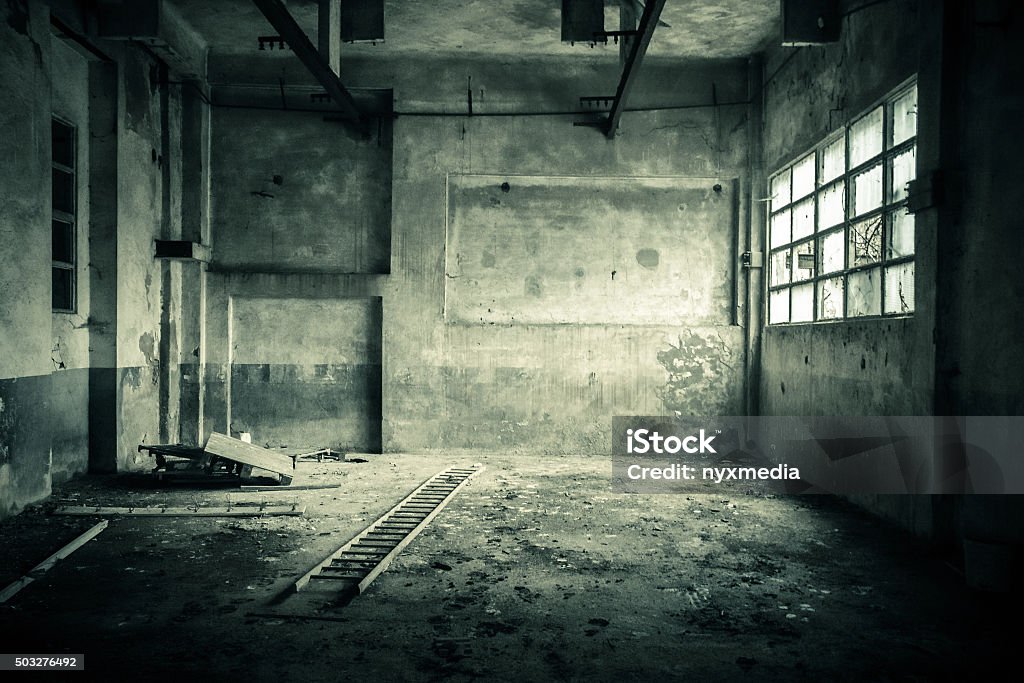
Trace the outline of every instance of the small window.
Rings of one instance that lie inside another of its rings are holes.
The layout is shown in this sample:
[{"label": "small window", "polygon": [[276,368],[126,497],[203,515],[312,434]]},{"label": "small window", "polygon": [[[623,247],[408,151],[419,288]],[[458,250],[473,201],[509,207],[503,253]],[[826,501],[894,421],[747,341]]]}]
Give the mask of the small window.
[{"label": "small window", "polygon": [[76,171],[76,132],[74,127],[54,118],[52,122],[52,188],[51,195],[52,219],[52,309],[61,312],[73,312],[76,308],[76,258],[77,194]]},{"label": "small window", "polygon": [[862,316],[908,315],[914,311],[914,216],[907,211],[907,187],[916,174],[917,85],[904,87],[805,154],[770,177],[771,203],[769,231],[768,324],[815,322]]}]

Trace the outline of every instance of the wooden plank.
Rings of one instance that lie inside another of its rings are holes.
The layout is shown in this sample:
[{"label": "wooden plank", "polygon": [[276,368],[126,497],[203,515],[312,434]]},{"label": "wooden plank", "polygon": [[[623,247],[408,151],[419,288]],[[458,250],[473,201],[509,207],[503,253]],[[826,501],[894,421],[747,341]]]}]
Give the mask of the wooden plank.
[{"label": "wooden plank", "polygon": [[221,508],[142,507],[137,508],[127,507],[78,506],[65,506],[54,510],[53,514],[60,515],[83,516],[99,515],[104,516],[122,516],[189,517],[240,517],[263,516],[302,516],[305,511],[305,505],[277,505],[275,506],[244,506]]},{"label": "wooden plank", "polygon": [[103,531],[108,525],[108,520],[103,520],[95,525],[53,554],[35,567],[27,574],[5,588],[0,594],[0,603],[4,603],[41,575],[49,570],[59,561],[67,557]]},{"label": "wooden plank", "polygon": [[292,458],[258,446],[215,432],[211,434],[206,444],[204,451],[207,455],[218,457],[272,472],[289,478],[294,475],[294,470]]},{"label": "wooden plank", "polygon": [[243,485],[239,487],[239,491],[244,492],[272,492],[277,493],[290,491],[307,490],[316,490],[341,488],[341,484],[311,484],[307,485],[277,485],[267,486]]}]

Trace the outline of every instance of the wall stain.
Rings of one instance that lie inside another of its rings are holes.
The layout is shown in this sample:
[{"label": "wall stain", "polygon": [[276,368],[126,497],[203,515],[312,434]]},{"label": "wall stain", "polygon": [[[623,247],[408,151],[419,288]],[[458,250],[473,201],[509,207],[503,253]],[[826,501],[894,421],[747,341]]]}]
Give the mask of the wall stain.
[{"label": "wall stain", "polygon": [[122,385],[126,385],[136,390],[140,388],[141,384],[141,369],[137,367],[124,368],[124,373],[122,379]]},{"label": "wall stain", "polygon": [[677,345],[669,343],[669,347],[657,353],[657,360],[668,372],[666,385],[658,389],[657,393],[667,409],[685,415],[703,415],[728,414],[734,381],[734,351],[725,340],[718,336],[704,336],[690,330],[679,334]]},{"label": "wall stain", "polygon": [[149,332],[145,332],[139,339],[139,348],[146,360],[147,364],[151,365],[155,365],[159,362],[155,352],[156,342],[154,336]]},{"label": "wall stain", "polygon": [[642,249],[636,252],[636,260],[641,266],[647,269],[656,269],[660,261],[660,256],[658,251],[654,249]]}]

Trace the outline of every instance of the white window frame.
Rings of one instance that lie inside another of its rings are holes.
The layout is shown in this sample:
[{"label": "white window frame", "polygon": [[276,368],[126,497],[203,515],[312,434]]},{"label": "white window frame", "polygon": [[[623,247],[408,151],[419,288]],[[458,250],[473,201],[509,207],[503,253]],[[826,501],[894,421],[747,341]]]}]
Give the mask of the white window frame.
[{"label": "white window frame", "polygon": [[[914,240],[913,214],[907,213],[906,181],[914,179],[917,147],[917,80],[912,78],[790,163],[784,165],[769,177],[770,207],[766,228],[767,274],[765,281],[765,318],[770,326],[835,322],[847,319],[906,317],[913,314]],[[861,159],[852,159],[851,132],[880,112],[882,119],[879,150]],[[869,202],[870,208],[856,213],[856,179],[867,180],[869,173],[880,173],[881,200]],[[838,188],[841,182],[842,220],[824,225],[823,197],[828,189]],[[907,136],[905,126],[898,132],[906,137],[894,141],[896,104],[905,104],[909,96],[914,105],[900,115],[913,116],[913,128]],[[843,150],[843,171],[828,173],[824,170],[825,150],[841,143]],[[826,251],[822,245],[827,238],[837,239],[842,234],[842,268],[836,259],[828,259],[834,266],[826,268]],[[874,255],[859,248],[857,227],[869,224],[881,232],[867,243]],[[854,297],[857,304],[867,301],[870,305],[862,309],[851,307],[851,281],[858,290],[872,292],[871,300]],[[794,176],[804,171],[813,158],[813,183],[794,182]],[[906,159],[909,152],[910,162],[897,182],[893,160]],[[827,300],[842,288],[842,300],[840,308]],[[900,224],[901,250],[893,242],[897,220]],[[905,297],[900,275],[911,283],[909,300]],[[795,236],[797,209],[804,218],[801,231]],[[886,287],[899,287],[898,296],[889,301]],[[799,311],[794,311],[794,291],[799,291],[801,303]],[[811,315],[806,317],[806,293],[811,292]],[[861,283],[868,282],[877,279],[868,289],[860,290]],[[799,258],[810,251],[812,258]]]}]

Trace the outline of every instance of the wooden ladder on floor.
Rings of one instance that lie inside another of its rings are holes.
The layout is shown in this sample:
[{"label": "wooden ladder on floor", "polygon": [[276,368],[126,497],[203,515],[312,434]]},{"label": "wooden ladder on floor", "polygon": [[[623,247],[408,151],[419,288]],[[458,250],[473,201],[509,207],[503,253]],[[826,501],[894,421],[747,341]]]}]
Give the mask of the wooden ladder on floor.
[{"label": "wooden ladder on floor", "polygon": [[481,464],[468,467],[452,467],[444,470],[430,478],[403,500],[293,583],[295,592],[301,591],[311,582],[340,582],[341,593],[351,598],[363,592],[375,578],[385,571],[394,559],[429,523],[474,476],[485,469]]}]

